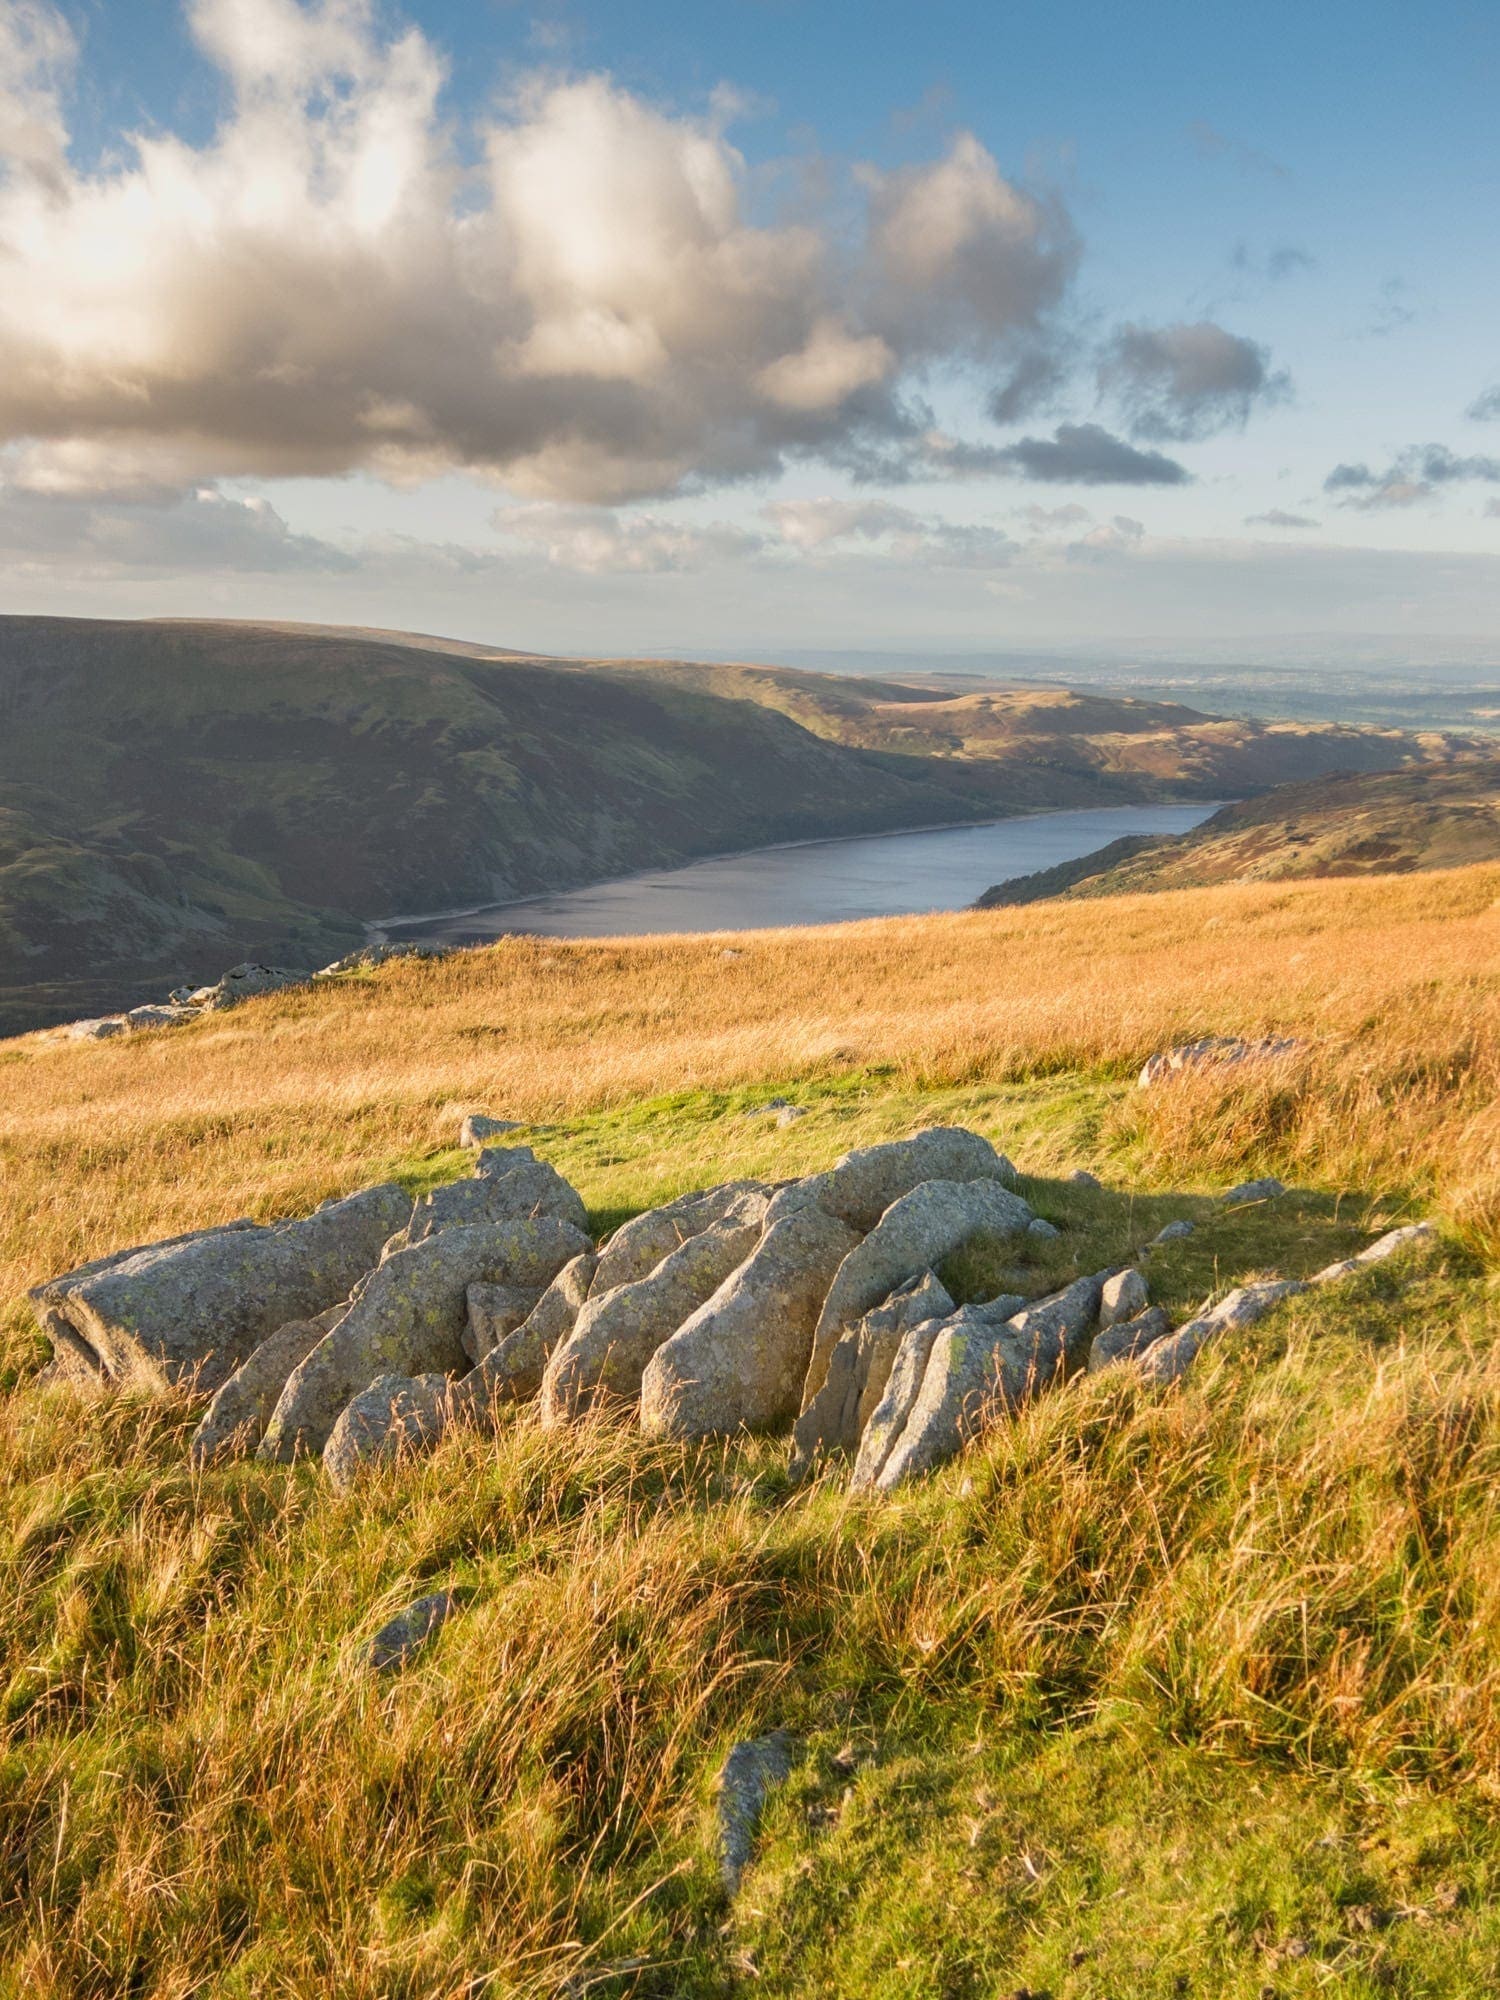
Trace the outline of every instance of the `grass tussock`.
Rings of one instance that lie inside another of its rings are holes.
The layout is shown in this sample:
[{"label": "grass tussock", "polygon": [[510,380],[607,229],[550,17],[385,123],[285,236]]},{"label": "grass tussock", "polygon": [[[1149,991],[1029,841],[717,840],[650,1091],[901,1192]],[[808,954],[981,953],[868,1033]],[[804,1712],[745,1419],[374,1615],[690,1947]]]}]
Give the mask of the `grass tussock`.
[{"label": "grass tussock", "polygon": [[[1500,1961],[1500,1363],[1496,1357],[1497,869],[1444,876],[1218,892],[761,938],[567,947],[533,940],[261,1004],[177,1034],[97,1047],[15,1044],[4,1064],[7,1291],[110,1245],[237,1213],[278,1214],[391,1170],[418,1186],[457,1171],[452,1125],[466,1105],[524,1117],[605,1220],[696,1180],[820,1167],[846,1146],[945,1117],[978,1124],[1016,1152],[1036,1207],[1066,1227],[1055,1249],[968,1255],[947,1274],[962,1291],[1038,1290],[1130,1253],[1173,1214],[1197,1219],[1196,1235],[1151,1257],[1152,1290],[1178,1313],[1248,1274],[1311,1271],[1391,1222],[1436,1205],[1444,1248],[1289,1304],[1162,1394],[1119,1371],[1071,1383],[925,1486],[886,1502],[850,1499],[834,1477],[791,1490],[778,1439],[681,1450],[606,1423],[548,1436],[528,1413],[334,1495],[308,1467],[187,1468],[187,1404],[80,1398],[35,1386],[36,1342],[13,1304],[0,1432],[0,1995],[105,1996],[791,1995],[976,1996],[1465,1995],[1490,1990]],[[729,1742],[780,1725],[805,1746],[737,1903],[725,1905],[712,1861],[711,1778]],[[1133,1069],[1162,1044],[1210,1032],[1299,1035],[1298,1060],[1135,1094]],[[375,1679],[360,1654],[381,1618],[438,1586],[464,1603],[413,1667]],[[1299,1183],[1288,1203],[1226,1211],[1211,1190],[1266,1169]],[[745,1112],[779,1090],[810,1107],[788,1131]],[[1066,1182],[1081,1161],[1104,1174],[1102,1194]]]}]

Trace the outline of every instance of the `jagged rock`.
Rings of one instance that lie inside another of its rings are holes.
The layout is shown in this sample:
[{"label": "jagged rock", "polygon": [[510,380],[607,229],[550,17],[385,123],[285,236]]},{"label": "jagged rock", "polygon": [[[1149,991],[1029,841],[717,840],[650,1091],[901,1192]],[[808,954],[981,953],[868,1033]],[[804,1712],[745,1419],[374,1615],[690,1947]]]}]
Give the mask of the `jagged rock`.
[{"label": "jagged rock", "polygon": [[179,1024],[197,1018],[199,1010],[193,1007],[172,1005],[160,1006],[146,1005],[129,1010],[123,1017],[129,1030],[133,1032]]},{"label": "jagged rock", "polygon": [[489,1140],[522,1128],[520,1122],[494,1118],[484,1113],[472,1112],[465,1117],[460,1128],[459,1143],[462,1147],[478,1150],[486,1146]]},{"label": "jagged rock", "polygon": [[1391,1230],[1354,1256],[1328,1266],[1316,1273],[1309,1282],[1318,1285],[1334,1282],[1354,1275],[1406,1248],[1435,1240],[1437,1231],[1431,1222],[1424,1221]]},{"label": "jagged rock", "polygon": [[1221,1199],[1226,1204],[1251,1203],[1264,1201],[1275,1198],[1285,1192],[1284,1184],[1277,1178],[1268,1176],[1242,1183],[1226,1192]]},{"label": "jagged rock", "polygon": [[1074,1171],[1069,1177],[1071,1184],[1087,1190],[1096,1191],[1103,1191],[1103,1182],[1091,1172],[1080,1168]]},{"label": "jagged rock", "polygon": [[438,1187],[415,1203],[404,1243],[387,1247],[408,1247],[451,1227],[491,1223],[529,1216],[554,1216],[586,1232],[588,1219],[586,1207],[577,1191],[547,1162],[528,1157],[513,1161],[507,1169],[475,1176]]},{"label": "jagged rock", "polygon": [[215,986],[197,990],[192,997],[194,1002],[215,1011],[229,1008],[248,998],[309,983],[311,976],[308,971],[273,967],[255,962],[244,962],[226,971]]},{"label": "jagged rock", "polygon": [[475,1415],[483,1415],[495,1401],[516,1402],[529,1400],[539,1393],[546,1365],[557,1346],[570,1333],[589,1293],[598,1258],[592,1253],[582,1253],[562,1268],[522,1325],[499,1341],[455,1390],[455,1406]]},{"label": "jagged rock", "polygon": [[998,1325],[980,1309],[966,1307],[936,1329],[919,1390],[904,1425],[873,1481],[878,1490],[887,1491],[951,1458],[997,1414],[1013,1412],[1039,1390],[1075,1367],[1097,1314],[1103,1281],[1102,1274],[1080,1279],[1060,1293],[1030,1306]]},{"label": "jagged rock", "polygon": [[239,1223],[119,1254],[51,1281],[31,1294],[57,1353],[60,1323],[69,1329],[61,1338],[71,1364],[86,1349],[98,1373],[111,1381],[216,1391],[267,1335],[292,1321],[312,1318],[348,1296],[356,1280],[376,1261],[382,1244],[410,1213],[409,1197],[396,1185],[383,1185],[325,1205],[307,1218],[263,1227]]},{"label": "jagged rock", "polygon": [[128,1027],[124,1016],[110,1016],[79,1020],[67,1024],[60,1032],[69,1039],[108,1040],[128,1033]]},{"label": "jagged rock", "polygon": [[1060,1240],[1062,1232],[1055,1225],[1041,1217],[1034,1217],[1027,1226],[1026,1237],[1036,1243],[1046,1244]]},{"label": "jagged rock", "polygon": [[434,1444],[447,1423],[447,1378],[441,1373],[429,1373],[416,1377],[387,1372],[350,1400],[338,1417],[323,1449],[323,1464],[335,1489],[346,1490],[364,1465],[391,1460],[405,1450],[418,1450]]},{"label": "jagged rock", "polygon": [[903,1332],[882,1397],[864,1425],[850,1478],[851,1491],[873,1489],[895,1444],[900,1437],[920,1391],[933,1346],[941,1328],[951,1320],[952,1314],[917,1323]]},{"label": "jagged rock", "polygon": [[775,1194],[767,1219],[772,1224],[786,1213],[815,1203],[860,1233],[872,1229],[892,1203],[924,1182],[993,1180],[1012,1185],[1016,1173],[1010,1161],[981,1136],[963,1128],[931,1127],[906,1139],[853,1150],[826,1172],[791,1184]]},{"label": "jagged rock", "polygon": [[817,1207],[790,1214],[769,1228],[751,1253],[651,1356],[641,1383],[641,1421],[648,1434],[692,1437],[763,1428],[786,1420],[797,1411],[818,1311],[835,1272],[859,1240],[854,1231]]},{"label": "jagged rock", "polygon": [[196,1464],[247,1454],[258,1446],[270,1416],[290,1374],[348,1309],[341,1303],[315,1319],[290,1322],[263,1340],[219,1389],[190,1440],[190,1457]]},{"label": "jagged rock", "polygon": [[467,1289],[467,1321],[462,1336],[463,1347],[470,1360],[476,1364],[525,1322],[542,1296],[536,1289],[478,1282]]},{"label": "jagged rock", "polygon": [[1099,1313],[1099,1326],[1102,1331],[1136,1317],[1144,1311],[1150,1301],[1146,1280],[1138,1270],[1128,1268],[1112,1274],[1104,1283]]},{"label": "jagged rock", "polygon": [[727,1756],[718,1780],[717,1818],[721,1877],[728,1894],[736,1894],[744,1871],[752,1858],[756,1834],[768,1794],[789,1779],[794,1763],[795,1740],[786,1732],[779,1730],[763,1737],[735,1744]]},{"label": "jagged rock", "polygon": [[1234,1289],[1214,1308],[1196,1317],[1167,1337],[1155,1341],[1142,1353],[1138,1364],[1143,1379],[1160,1384],[1173,1382],[1185,1374],[1206,1342],[1226,1329],[1247,1327],[1259,1321],[1284,1300],[1309,1289],[1304,1280],[1265,1281]]},{"label": "jagged rock", "polygon": [[1138,1087],[1145,1089],[1187,1071],[1216,1067],[1230,1067],[1247,1062],[1262,1062],[1290,1056],[1299,1052],[1305,1044],[1294,1038],[1273,1036],[1251,1041],[1235,1037],[1207,1037],[1157,1053],[1148,1060],[1139,1075]]},{"label": "jagged rock", "polygon": [[1129,1320],[1118,1322],[1099,1332],[1089,1350],[1088,1371],[1095,1374],[1112,1363],[1135,1359],[1171,1331],[1170,1315],[1161,1305],[1152,1305]]},{"label": "jagged rock", "polygon": [[844,1331],[897,1286],[978,1235],[1015,1236],[1024,1232],[1033,1216],[1029,1206],[996,1179],[929,1180],[893,1201],[861,1243],[852,1249],[830,1287],[816,1327],[801,1404],[805,1410],[822,1387],[833,1346]]},{"label": "jagged rock", "polygon": [[346,1315],[291,1374],[269,1420],[258,1456],[285,1463],[300,1453],[321,1452],[342,1407],[381,1374],[463,1373],[466,1366],[461,1337],[467,1318],[467,1286],[483,1281],[538,1287],[548,1284],[565,1263],[590,1247],[581,1231],[557,1217],[540,1216],[481,1225],[456,1226],[391,1255],[368,1275]]},{"label": "jagged rock", "polygon": [[570,1334],[555,1350],[546,1366],[541,1391],[541,1419],[547,1429],[571,1422],[603,1397],[634,1400],[640,1394],[642,1373],[654,1353],[739,1265],[761,1237],[759,1217],[751,1220],[723,1219],[679,1246],[646,1277],[601,1293],[597,1276]]},{"label": "jagged rock", "polygon": [[167,997],[169,1004],[178,1007],[187,1007],[192,1001],[193,989],[183,986],[171,990]]},{"label": "jagged rock", "polygon": [[706,1191],[690,1193],[634,1217],[614,1231],[601,1250],[591,1292],[596,1296],[647,1276],[664,1258],[693,1236],[739,1211],[762,1213],[767,1190],[763,1183],[751,1180],[732,1181]]},{"label": "jagged rock", "polygon": [[1165,1244],[1185,1239],[1193,1234],[1195,1226],[1191,1219],[1179,1218],[1168,1223],[1151,1239],[1153,1244],[1158,1245]]},{"label": "jagged rock", "polygon": [[506,1146],[483,1146],[477,1152],[472,1171],[476,1179],[494,1179],[508,1176],[522,1167],[537,1162],[537,1157],[530,1146],[517,1144]]},{"label": "jagged rock", "polygon": [[956,1309],[953,1299],[932,1271],[927,1271],[898,1288],[836,1341],[823,1384],[795,1424],[791,1470],[800,1477],[820,1453],[839,1449],[856,1450],[868,1422],[883,1399],[901,1341],[912,1327],[951,1316]]},{"label": "jagged rock", "polygon": [[447,1590],[426,1595],[405,1609],[380,1629],[370,1643],[366,1656],[368,1666],[378,1673],[402,1666],[435,1635],[441,1626],[459,1607],[459,1599]]}]

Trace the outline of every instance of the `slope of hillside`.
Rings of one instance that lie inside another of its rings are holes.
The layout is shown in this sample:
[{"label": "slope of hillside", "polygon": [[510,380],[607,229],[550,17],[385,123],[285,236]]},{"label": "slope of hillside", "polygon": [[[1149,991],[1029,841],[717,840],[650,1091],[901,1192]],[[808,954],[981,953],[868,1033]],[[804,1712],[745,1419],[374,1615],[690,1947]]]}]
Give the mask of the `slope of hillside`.
[{"label": "slope of hillside", "polygon": [[928,690],[767,670],[670,663],[562,662],[386,633],[182,622],[137,623],[12,618],[0,621],[0,1031],[156,995],[164,981],[208,979],[248,952],[308,966],[345,951],[372,917],[511,898],[736,848],[1047,808],[1241,792],[1307,772],[1451,754],[1447,740],[1392,732],[1221,722],[1164,705],[998,689],[952,699]]},{"label": "slope of hillside", "polygon": [[1227,806],[1187,834],[1129,837],[1069,863],[991,888],[979,901],[979,908],[1018,905],[1056,897],[1082,898],[1221,884],[1441,869],[1500,858],[1500,758],[1477,758],[1380,774],[1329,775],[1313,783],[1280,786],[1264,796]]},{"label": "slope of hillside", "polygon": [[[21,1996],[336,1993],[360,2000],[466,1994],[973,2000],[1025,1990],[1067,2000],[1402,1994],[1457,2000],[1490,1990],[1499,1956],[1500,1478],[1500,866],[1364,880],[1238,885],[1146,899],[1127,928],[1100,902],[775,934],[601,944],[522,939],[270,997],[164,1035],[85,1045],[23,1038],[0,1060],[0,1594],[1,1990]],[[890,1498],[850,1495],[835,1475],[792,1488],[782,1436],[670,1446],[606,1421],[544,1432],[529,1408],[333,1493],[317,1465],[186,1465],[196,1405],[48,1389],[23,1287],[96,1253],[217,1220],[288,1215],[388,1175],[425,1188],[460,1172],[458,1117],[472,1107],[528,1122],[518,1134],[578,1183],[596,1228],[725,1174],[803,1174],[855,1145],[942,1121],[974,1125],[1014,1154],[1028,1199],[1062,1230],[1047,1271],[1111,1263],[1169,1216],[1195,1220],[1194,1236],[1151,1255],[1151,1289],[1180,1312],[1253,1272],[1309,1270],[1395,1221],[1436,1216],[1438,1250],[1282,1308],[1165,1391],[1107,1371],[1041,1396],[930,1482]],[[712,1849],[713,1780],[731,1742],[785,1728],[801,1748],[736,1899],[722,1891]],[[1299,1059],[1133,1088],[1145,1055],[1208,1033],[1295,1036]],[[463,1606],[404,1671],[372,1676],[361,1651],[387,1615],[441,1587]],[[1238,1210],[1217,1196],[1263,1171],[1293,1183],[1285,1199]],[[762,1108],[774,1092],[806,1110],[785,1130]]]}]

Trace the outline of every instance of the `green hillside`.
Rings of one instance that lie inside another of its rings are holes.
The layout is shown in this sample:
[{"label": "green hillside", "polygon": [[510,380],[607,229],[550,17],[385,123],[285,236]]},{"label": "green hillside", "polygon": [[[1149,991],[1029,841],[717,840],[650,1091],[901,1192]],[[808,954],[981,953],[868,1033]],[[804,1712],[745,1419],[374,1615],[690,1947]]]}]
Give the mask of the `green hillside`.
[{"label": "green hillside", "polygon": [[1076,860],[991,888],[979,901],[980,908],[1016,905],[1057,897],[1089,897],[1210,886],[1231,882],[1270,881],[1448,868],[1500,858],[1500,758],[1475,758],[1394,772],[1334,775],[1309,783],[1281,786],[1264,796],[1228,806],[1185,835],[1131,836]]}]

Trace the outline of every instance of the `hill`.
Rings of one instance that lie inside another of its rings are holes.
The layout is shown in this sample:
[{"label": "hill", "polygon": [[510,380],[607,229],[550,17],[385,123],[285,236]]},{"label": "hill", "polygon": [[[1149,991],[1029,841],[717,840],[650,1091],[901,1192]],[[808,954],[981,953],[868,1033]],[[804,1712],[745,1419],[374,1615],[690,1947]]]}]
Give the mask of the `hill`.
[{"label": "hill", "polygon": [[158,996],[164,984],[209,979],[247,953],[310,967],[347,950],[371,918],[494,901],[774,841],[941,823],[1049,807],[1233,794],[1336,767],[1384,768],[1453,751],[1449,739],[1391,731],[1220,722],[1172,705],[993,688],[965,694],[748,667],[552,660],[419,636],[268,625],[0,619],[0,1032]]},{"label": "hill", "polygon": [[1080,898],[1140,893],[1234,882],[1263,882],[1447,868],[1500,857],[1500,758],[1479,756],[1452,763],[1378,774],[1333,774],[1314,783],[1279,786],[1264,796],[1229,805],[1184,835],[1129,837],[1071,862],[993,887],[979,900],[979,907],[1003,907],[1059,897]]},{"label": "hill", "polygon": [[[26,1037],[0,1057],[4,1374],[0,1378],[1,1983],[16,1994],[351,1994],[978,1996],[1027,1990],[1066,1999],[1485,1992],[1500,1951],[1500,1610],[1500,1373],[1500,866],[1162,893],[1131,909],[1093,901],[781,934],[580,944],[524,938],[263,998],[172,1032],[86,1046]],[[1063,1232],[1028,1281],[1114,1260],[1170,1215],[1195,1219],[1195,1235],[1152,1256],[1151,1287],[1179,1313],[1256,1272],[1303,1273],[1393,1222],[1433,1215],[1439,1250],[1283,1307],[1165,1391],[1110,1371],[1043,1396],[929,1482],[887,1499],[850,1495],[835,1475],[791,1487],[782,1436],[672,1446],[605,1420],[547,1433],[528,1409],[335,1494],[314,1464],[188,1467],[194,1403],[49,1389],[23,1287],[115,1246],[242,1216],[279,1218],[389,1175],[418,1190],[456,1175],[459,1114],[500,1113],[583,1189],[594,1228],[726,1174],[803,1174],[855,1145],[940,1121],[972,1124],[1013,1153],[1028,1199]],[[801,1746],[738,1898],[725,1900],[711,1856],[712,1780],[730,1743],[781,1727]],[[1142,1092],[1133,1076],[1156,1048],[1210,1034],[1294,1037],[1294,1061],[1202,1071]],[[359,1650],[391,1611],[443,1587],[464,1605],[405,1671],[375,1679]],[[1293,1184],[1279,1202],[1225,1206],[1230,1184],[1269,1171]],[[761,1109],[775,1093],[806,1112],[784,1130]]]}]

